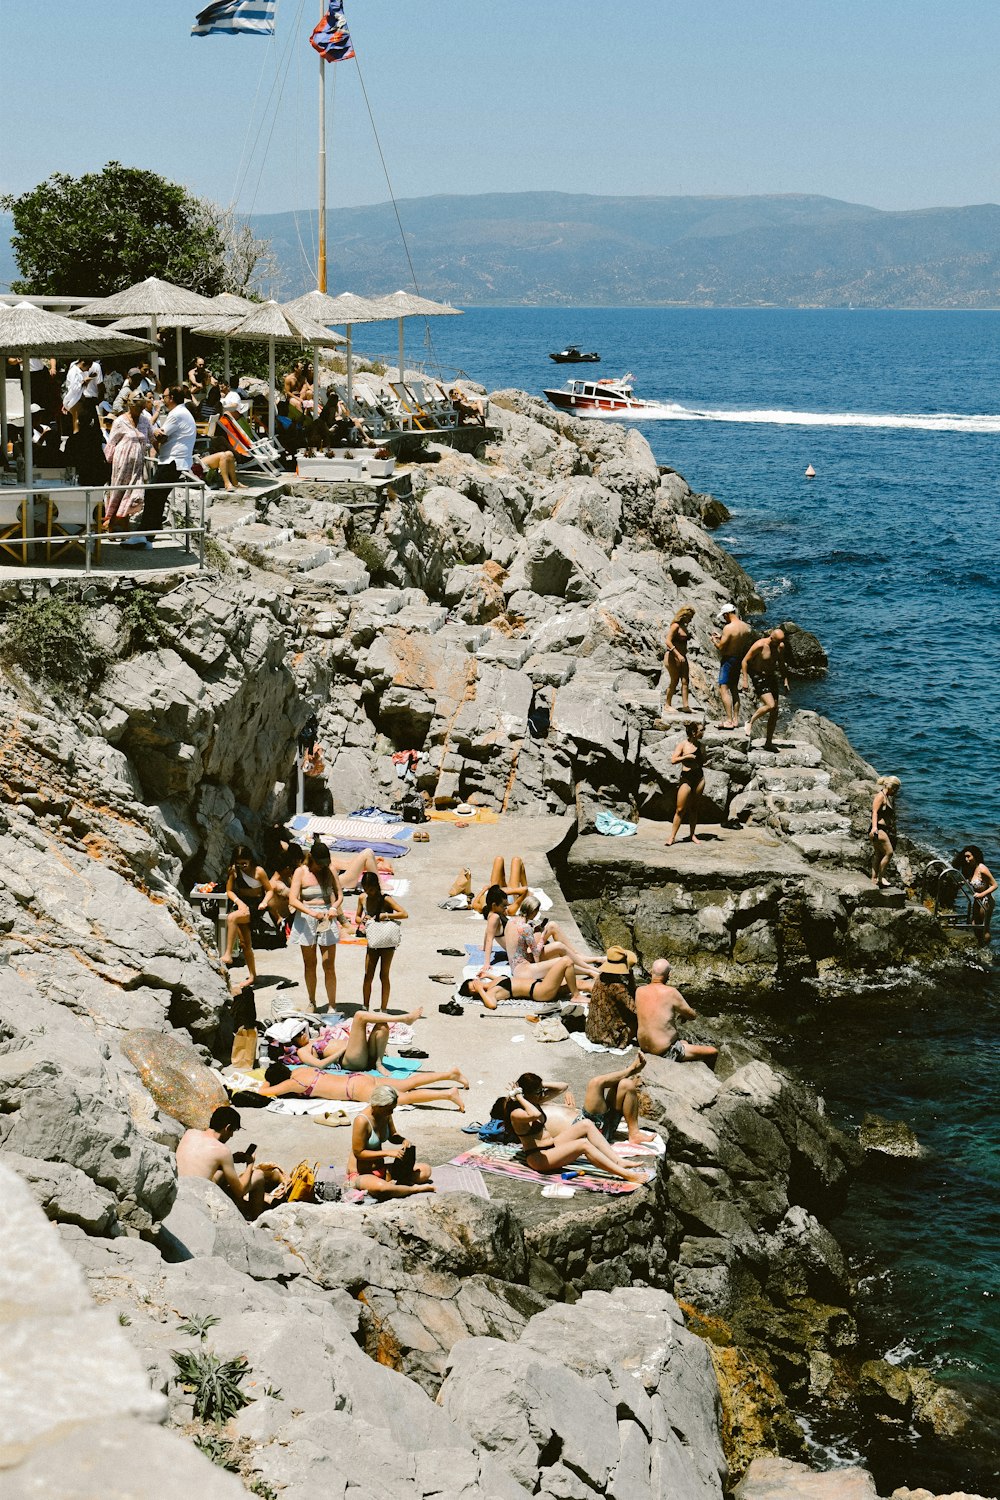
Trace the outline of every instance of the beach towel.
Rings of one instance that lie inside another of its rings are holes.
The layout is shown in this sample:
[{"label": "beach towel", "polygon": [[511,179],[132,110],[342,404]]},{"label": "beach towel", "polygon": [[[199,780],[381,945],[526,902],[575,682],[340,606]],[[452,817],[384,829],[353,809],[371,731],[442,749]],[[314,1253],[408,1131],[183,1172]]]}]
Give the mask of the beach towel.
[{"label": "beach towel", "polygon": [[590,1053],[607,1053],[622,1056],[633,1050],[631,1046],[624,1048],[615,1048],[596,1043],[590,1040],[584,1032],[571,1032],[571,1040],[583,1050]]},{"label": "beach towel", "polygon": [[[563,1181],[559,1173],[539,1173],[527,1166],[519,1157],[520,1147],[504,1145],[489,1145],[482,1143],[450,1160],[452,1166],[473,1166],[482,1172],[508,1176],[542,1186]],[[573,1178],[571,1184],[574,1188],[613,1194],[620,1194],[631,1190],[631,1185],[604,1173],[599,1169],[584,1163],[584,1170]]]},{"label": "beach towel", "polygon": [[292,818],[287,827],[299,835],[318,836],[323,839],[339,838],[361,841],[361,847],[369,846],[372,839],[381,840],[397,840],[401,832],[405,838],[408,828],[400,819],[388,820],[352,817],[322,817],[306,814],[299,814]]},{"label": "beach towel", "polygon": [[485,808],[479,808],[473,816],[460,816],[454,810],[434,809],[428,809],[427,816],[429,820],[444,821],[460,824],[494,824],[499,822],[499,814]]},{"label": "beach towel", "polygon": [[637,833],[638,825],[627,821],[606,810],[602,810],[596,814],[595,823],[597,832],[603,835],[619,837],[632,836]]},{"label": "beach towel", "polygon": [[487,1200],[490,1196],[481,1172],[478,1168],[451,1164],[433,1167],[432,1180],[438,1192],[465,1192]]}]

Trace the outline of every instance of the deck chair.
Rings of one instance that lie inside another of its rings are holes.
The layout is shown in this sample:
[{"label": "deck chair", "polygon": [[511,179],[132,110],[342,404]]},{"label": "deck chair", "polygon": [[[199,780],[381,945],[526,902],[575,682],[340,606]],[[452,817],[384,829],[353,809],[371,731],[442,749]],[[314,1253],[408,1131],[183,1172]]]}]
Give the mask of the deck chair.
[{"label": "deck chair", "polygon": [[99,561],[101,549],[101,524],[103,505],[103,489],[89,489],[84,492],[62,495],[57,499],[49,498],[45,540],[47,563],[55,562],[74,546],[86,547],[87,516],[89,511],[92,540],[92,556]]},{"label": "deck chair", "polygon": [[226,437],[239,465],[246,469],[260,472],[273,479],[284,478],[286,472],[280,460],[280,450],[275,442],[268,438],[254,438],[243,422],[228,412],[223,412],[218,419],[218,425]]},{"label": "deck chair", "polygon": [[357,426],[374,439],[379,439],[388,431],[395,430],[396,424],[388,419],[378,404],[374,395],[367,387],[354,385],[352,400],[348,400],[346,387],[335,382],[333,389]]},{"label": "deck chair", "polygon": [[409,382],[409,387],[417,403],[432,419],[437,427],[443,429],[452,428],[458,425],[458,415],[453,404],[440,389],[423,381],[414,379]]},{"label": "deck chair", "polygon": [[394,397],[406,419],[406,425],[425,431],[434,429],[437,425],[432,415],[425,411],[408,386],[401,381],[388,382]]},{"label": "deck chair", "polygon": [[208,452],[218,424],[220,414],[216,412],[211,415],[207,423],[198,425],[195,447],[195,452]]}]

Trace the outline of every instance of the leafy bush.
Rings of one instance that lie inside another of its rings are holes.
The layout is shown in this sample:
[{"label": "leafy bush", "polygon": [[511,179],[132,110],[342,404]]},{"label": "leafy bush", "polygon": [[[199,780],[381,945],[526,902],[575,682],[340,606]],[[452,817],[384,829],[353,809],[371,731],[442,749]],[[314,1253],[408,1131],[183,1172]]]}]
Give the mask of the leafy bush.
[{"label": "leafy bush", "polygon": [[194,1395],[194,1416],[198,1420],[224,1422],[251,1402],[240,1388],[240,1383],[249,1371],[247,1360],[242,1356],[224,1361],[210,1351],[201,1349],[196,1351],[172,1351],[172,1358],[178,1369],[177,1382]]},{"label": "leafy bush", "polygon": [[220,1319],[214,1315],[208,1314],[201,1317],[191,1317],[179,1323],[179,1331],[190,1336],[196,1336],[204,1339],[209,1329],[219,1323]]},{"label": "leafy bush", "polygon": [[157,649],[166,637],[166,631],[159,617],[156,597],[146,590],[139,588],[132,591],[122,609],[122,622],[127,654]]},{"label": "leafy bush", "polygon": [[229,1472],[239,1472],[241,1459],[238,1447],[219,1434],[210,1432],[196,1433],[193,1439],[195,1446],[215,1464]]},{"label": "leafy bush", "polygon": [[369,573],[373,584],[380,578],[385,568],[386,556],[371,535],[365,532],[355,532],[349,544],[350,550],[362,562]]},{"label": "leafy bush", "polygon": [[84,607],[56,593],[44,599],[21,605],[10,612],[0,641],[0,663],[8,668],[18,668],[34,680],[41,679],[50,684],[82,693],[99,683],[108,663],[107,652],[94,636]]},{"label": "leafy bush", "polygon": [[233,568],[231,556],[218,540],[209,534],[205,538],[205,559],[209,568],[222,574],[229,574],[233,572]]}]

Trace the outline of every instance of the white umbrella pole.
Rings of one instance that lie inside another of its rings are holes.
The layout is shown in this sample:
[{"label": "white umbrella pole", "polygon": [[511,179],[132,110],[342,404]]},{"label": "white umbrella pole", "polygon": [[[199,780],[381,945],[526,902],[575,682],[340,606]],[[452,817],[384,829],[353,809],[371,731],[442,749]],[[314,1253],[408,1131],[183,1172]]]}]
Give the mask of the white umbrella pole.
[{"label": "white umbrella pole", "polygon": [[275,365],[275,341],[272,335],[269,339],[268,348],[269,394],[268,417],[268,433],[270,438],[274,439],[276,412],[275,385],[276,378]]},{"label": "white umbrella pole", "polygon": [[5,356],[0,356],[0,471],[5,470],[7,465],[8,431],[6,390],[6,374],[7,368]]},{"label": "white umbrella pole", "polygon": [[223,378],[226,383],[230,385],[230,340],[227,334],[224,338],[224,363]]},{"label": "white umbrella pole", "polygon": [[347,387],[348,405],[351,405],[353,397],[353,371],[352,348],[352,326],[349,322],[346,326],[346,336],[347,340],[346,353],[347,379]]},{"label": "white umbrella pole", "polygon": [[404,320],[401,316],[398,320],[398,348],[399,370],[398,378],[401,384],[404,380]]},{"label": "white umbrella pole", "polygon": [[[32,423],[31,402],[31,379],[30,360],[26,354],[22,361],[22,392],[24,416],[23,421],[23,448],[26,486],[30,489],[33,483]],[[26,534],[33,537],[33,522],[34,518],[33,503],[29,497],[26,510]]]},{"label": "white umbrella pole", "polygon": [[314,418],[319,416],[322,403],[322,393],[320,389],[320,347],[314,343],[312,347],[313,371],[313,412]]},{"label": "white umbrella pole", "polygon": [[182,384],[184,380],[182,341],[182,329],[179,324],[175,329],[176,349],[177,373],[177,380],[178,384]]},{"label": "white umbrella pole", "polygon": [[156,315],[152,315],[150,319],[150,337],[152,346],[151,355],[152,370],[157,384],[159,384],[159,366],[160,368],[158,341],[158,328]]}]

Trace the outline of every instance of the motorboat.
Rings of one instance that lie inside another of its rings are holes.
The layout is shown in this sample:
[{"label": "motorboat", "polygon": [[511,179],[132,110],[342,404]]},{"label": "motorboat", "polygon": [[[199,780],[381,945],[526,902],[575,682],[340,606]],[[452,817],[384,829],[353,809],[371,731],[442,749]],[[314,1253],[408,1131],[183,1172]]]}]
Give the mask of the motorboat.
[{"label": "motorboat", "polygon": [[582,417],[639,414],[655,405],[635,397],[632,382],[633,376],[629,374],[619,379],[610,378],[603,380],[570,380],[564,389],[546,389],[543,394],[557,408]]},{"label": "motorboat", "polygon": [[561,351],[550,353],[549,358],[558,363],[580,363],[587,362],[591,363],[600,362],[600,354],[596,352],[582,352],[578,346],[569,345]]}]

